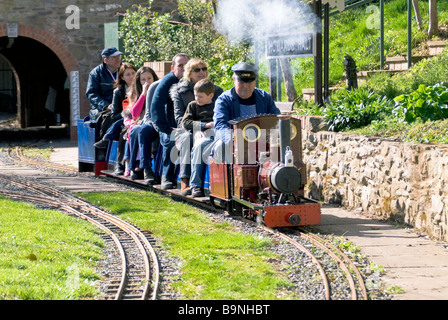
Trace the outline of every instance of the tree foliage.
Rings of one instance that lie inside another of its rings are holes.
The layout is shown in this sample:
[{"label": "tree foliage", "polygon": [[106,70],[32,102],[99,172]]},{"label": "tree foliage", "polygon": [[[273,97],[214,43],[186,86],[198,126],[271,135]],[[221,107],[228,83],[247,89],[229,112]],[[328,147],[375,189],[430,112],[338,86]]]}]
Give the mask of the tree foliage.
[{"label": "tree foliage", "polygon": [[210,69],[210,78],[217,84],[227,89],[231,84],[231,79],[227,76],[231,74],[230,69],[233,64],[244,59],[248,55],[249,47],[243,45],[239,46],[230,44],[223,35],[218,34],[213,27],[214,12],[212,3],[199,0],[178,0],[178,14],[180,21],[174,22],[171,14],[160,15],[156,12],[151,11],[152,0],[150,0],[147,6],[133,6],[132,10],[127,10],[120,26],[119,36],[124,40],[125,60],[139,67],[148,61],[170,61],[174,55],[180,52],[185,53],[191,57],[200,58],[208,62]]}]

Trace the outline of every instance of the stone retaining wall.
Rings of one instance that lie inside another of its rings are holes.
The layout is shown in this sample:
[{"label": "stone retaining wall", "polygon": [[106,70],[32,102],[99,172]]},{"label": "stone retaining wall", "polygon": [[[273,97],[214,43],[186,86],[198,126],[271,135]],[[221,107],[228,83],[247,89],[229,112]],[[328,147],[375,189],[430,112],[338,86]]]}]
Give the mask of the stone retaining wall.
[{"label": "stone retaining wall", "polygon": [[439,240],[448,241],[447,225],[448,221],[448,146],[444,146],[397,142],[392,140],[368,137],[350,134],[321,131],[323,122],[318,118],[303,117],[303,153],[308,175],[307,196],[328,203],[339,204],[349,209],[358,210],[365,214],[386,219],[391,218],[408,224]]}]

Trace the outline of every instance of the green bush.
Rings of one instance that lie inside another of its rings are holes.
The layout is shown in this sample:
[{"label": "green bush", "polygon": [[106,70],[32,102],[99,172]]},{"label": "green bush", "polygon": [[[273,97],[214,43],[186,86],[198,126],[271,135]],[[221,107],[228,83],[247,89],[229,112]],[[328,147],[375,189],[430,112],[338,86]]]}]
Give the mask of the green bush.
[{"label": "green bush", "polygon": [[297,115],[303,115],[308,116],[306,115],[318,116],[322,116],[322,112],[323,108],[318,105],[313,101],[315,100],[304,100],[303,98],[299,98],[295,101],[294,106],[294,114]]},{"label": "green bush", "polygon": [[233,85],[230,67],[237,62],[245,59],[249,52],[248,44],[234,45],[229,44],[225,37],[217,33],[213,28],[213,12],[211,3],[198,0],[178,0],[178,12],[181,23],[177,24],[170,22],[174,18],[168,13],[161,15],[151,10],[152,0],[148,0],[148,6],[133,6],[132,10],[127,11],[120,25],[119,36],[123,39],[125,55],[124,60],[133,64],[138,68],[148,61],[170,61],[175,54],[182,52],[192,57],[203,59],[208,62],[210,79],[225,89],[229,88]]},{"label": "green bush", "polygon": [[417,118],[424,122],[428,120],[434,121],[448,118],[448,89],[444,86],[440,84],[437,84],[433,86],[428,86],[421,84],[418,89],[408,94],[401,95],[395,98],[395,107],[392,113],[398,118],[410,123],[414,122]]},{"label": "green bush", "polygon": [[437,83],[440,83],[448,79],[448,70],[446,67],[446,62],[448,58],[448,50],[444,50],[441,54],[436,57],[430,59],[426,59],[421,61],[415,65],[409,70],[405,72],[395,74],[385,73],[377,73],[369,78],[365,86],[377,93],[377,94],[386,96],[390,99],[393,99],[399,95],[408,94],[418,89],[420,85],[432,86]]},{"label": "green bush", "polygon": [[323,111],[323,116],[327,121],[330,131],[339,131],[355,129],[369,124],[374,120],[382,119],[386,115],[391,112],[393,105],[386,97],[379,96],[371,90],[364,87],[350,91],[344,90],[338,90],[331,98],[331,104],[326,105]]}]

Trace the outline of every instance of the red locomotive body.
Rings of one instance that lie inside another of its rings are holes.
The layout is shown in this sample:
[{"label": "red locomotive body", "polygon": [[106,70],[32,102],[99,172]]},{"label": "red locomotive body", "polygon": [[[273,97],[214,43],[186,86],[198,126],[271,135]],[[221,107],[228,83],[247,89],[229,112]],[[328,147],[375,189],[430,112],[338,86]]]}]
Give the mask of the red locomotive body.
[{"label": "red locomotive body", "polygon": [[247,218],[260,220],[270,227],[285,227],[311,225],[318,225],[321,219],[320,204],[304,197],[304,188],[306,181],[306,167],[302,160],[301,123],[299,119],[283,115],[263,115],[246,119],[237,119],[230,122],[233,133],[232,163],[219,163],[211,156],[209,160],[210,182],[210,201],[216,206],[226,208],[231,215],[241,215]]}]

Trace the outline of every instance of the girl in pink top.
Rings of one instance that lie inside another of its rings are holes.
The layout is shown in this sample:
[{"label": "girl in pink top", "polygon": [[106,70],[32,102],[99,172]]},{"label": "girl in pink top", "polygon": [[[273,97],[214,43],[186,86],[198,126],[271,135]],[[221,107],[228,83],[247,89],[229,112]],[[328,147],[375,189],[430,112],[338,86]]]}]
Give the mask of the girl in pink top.
[{"label": "girl in pink top", "polygon": [[[130,136],[130,132],[139,122],[144,114],[146,97],[147,92],[151,84],[159,78],[151,68],[143,66],[137,72],[133,82],[130,88],[129,97],[129,105],[127,109],[123,111],[124,124],[128,129],[128,139],[126,151],[129,153],[125,157],[127,163],[131,159],[136,159],[136,156],[132,157],[131,154],[137,154],[138,150],[131,149]],[[135,175],[136,163],[129,163],[129,166],[125,173],[126,176]]]}]

